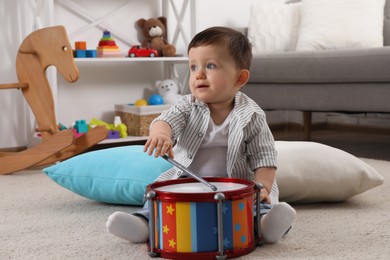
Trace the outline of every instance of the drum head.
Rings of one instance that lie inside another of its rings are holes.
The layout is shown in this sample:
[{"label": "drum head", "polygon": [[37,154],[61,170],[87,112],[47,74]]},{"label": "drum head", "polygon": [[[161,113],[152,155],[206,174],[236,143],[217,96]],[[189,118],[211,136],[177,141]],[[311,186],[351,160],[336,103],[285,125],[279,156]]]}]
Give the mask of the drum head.
[{"label": "drum head", "polygon": [[217,187],[217,191],[213,191],[210,187],[192,178],[184,178],[180,179],[152,183],[148,186],[147,190],[150,191],[152,190],[156,192],[157,198],[162,200],[183,201],[215,201],[214,196],[217,193],[223,193],[226,199],[239,196],[243,197],[252,194],[256,191],[254,183],[247,180],[231,178],[205,178],[205,180]]},{"label": "drum head", "polygon": [[[205,185],[205,184],[198,182],[193,182],[191,183],[185,183],[168,185],[155,188],[156,191],[170,192],[179,193],[216,193],[210,189],[211,188]],[[212,184],[216,186],[218,192],[232,191],[247,187],[248,186],[240,183],[218,182],[209,182]]]}]

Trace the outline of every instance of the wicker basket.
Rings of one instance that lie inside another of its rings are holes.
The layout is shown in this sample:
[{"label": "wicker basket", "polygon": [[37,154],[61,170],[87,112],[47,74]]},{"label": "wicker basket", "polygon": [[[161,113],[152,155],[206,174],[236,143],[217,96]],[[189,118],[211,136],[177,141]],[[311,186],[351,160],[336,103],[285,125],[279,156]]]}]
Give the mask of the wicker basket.
[{"label": "wicker basket", "polygon": [[164,105],[142,106],[136,106],[123,104],[121,105],[115,105],[115,115],[120,116],[121,120],[126,126],[128,135],[133,136],[147,136],[149,133],[149,128],[152,121],[157,117],[165,110],[169,109],[171,105]]}]

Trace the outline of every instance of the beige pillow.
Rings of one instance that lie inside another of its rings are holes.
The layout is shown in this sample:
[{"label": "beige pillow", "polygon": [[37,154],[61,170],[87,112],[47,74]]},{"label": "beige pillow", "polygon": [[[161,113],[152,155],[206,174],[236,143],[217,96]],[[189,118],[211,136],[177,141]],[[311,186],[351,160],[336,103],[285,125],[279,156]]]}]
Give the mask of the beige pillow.
[{"label": "beige pillow", "polygon": [[301,20],[296,50],[301,51],[332,49],[362,48],[379,47],[383,46],[383,35],[384,13],[385,0],[307,0],[303,0],[301,4]]},{"label": "beige pillow", "polygon": [[257,55],[265,53],[279,52],[294,51],[298,35],[300,12],[300,3],[287,4],[282,0],[261,0],[253,4],[251,10],[248,28],[248,37],[252,44],[253,48],[253,54]]},{"label": "beige pillow", "polygon": [[278,152],[278,168],[276,178],[279,187],[280,195],[280,201],[300,203],[323,202],[329,202],[342,201],[380,185],[384,182],[384,179],[377,170],[358,158],[346,152],[339,149],[315,142],[281,141],[276,141],[276,148]]}]

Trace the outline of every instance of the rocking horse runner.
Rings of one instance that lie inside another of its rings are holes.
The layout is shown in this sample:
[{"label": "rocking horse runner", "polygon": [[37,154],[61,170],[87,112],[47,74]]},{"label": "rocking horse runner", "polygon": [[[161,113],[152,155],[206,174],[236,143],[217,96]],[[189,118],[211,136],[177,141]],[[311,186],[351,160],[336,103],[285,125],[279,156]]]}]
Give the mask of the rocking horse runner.
[{"label": "rocking horse runner", "polygon": [[101,141],[107,137],[108,130],[103,126],[94,128],[79,138],[75,139],[71,130],[59,131],[56,119],[54,102],[50,86],[46,77],[46,70],[50,65],[54,65],[64,78],[69,82],[75,82],[79,76],[79,71],[73,60],[72,49],[67,36],[64,26],[55,26],[38,30],[30,34],[22,43],[17,54],[16,63],[16,69],[19,83],[4,84],[0,85],[0,89],[8,89],[17,88],[21,90],[35,117],[38,126],[36,130],[41,133],[42,139],[42,143],[36,146],[21,152],[13,153],[0,153],[0,174],[7,174],[36,165],[44,165],[67,159],[83,151]]}]

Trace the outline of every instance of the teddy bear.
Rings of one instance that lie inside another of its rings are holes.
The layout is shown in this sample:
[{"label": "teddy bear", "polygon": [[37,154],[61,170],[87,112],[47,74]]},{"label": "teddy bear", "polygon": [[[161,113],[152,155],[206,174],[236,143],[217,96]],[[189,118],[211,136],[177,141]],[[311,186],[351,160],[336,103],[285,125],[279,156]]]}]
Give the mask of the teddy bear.
[{"label": "teddy bear", "polygon": [[166,39],[166,23],[167,21],[165,17],[159,17],[157,18],[151,18],[146,20],[142,18],[137,21],[137,24],[140,29],[144,39],[141,44],[143,47],[148,48],[154,49],[158,51],[159,56],[171,57],[176,55],[176,49],[174,45],[168,43]]},{"label": "teddy bear", "polygon": [[162,97],[164,101],[165,104],[175,105],[182,96],[179,92],[179,84],[177,80],[175,79],[164,79],[166,80],[157,81],[156,84],[156,89],[157,87],[159,93]]}]

